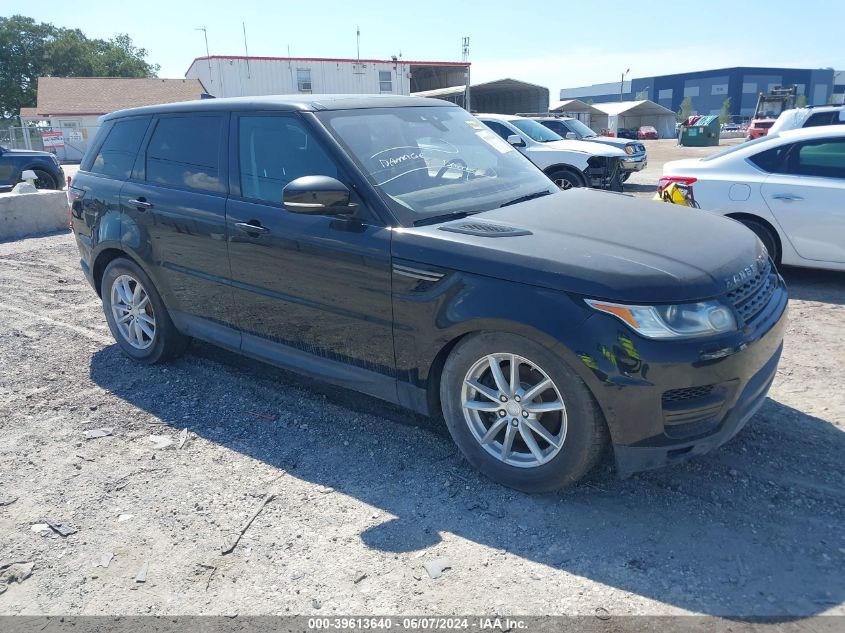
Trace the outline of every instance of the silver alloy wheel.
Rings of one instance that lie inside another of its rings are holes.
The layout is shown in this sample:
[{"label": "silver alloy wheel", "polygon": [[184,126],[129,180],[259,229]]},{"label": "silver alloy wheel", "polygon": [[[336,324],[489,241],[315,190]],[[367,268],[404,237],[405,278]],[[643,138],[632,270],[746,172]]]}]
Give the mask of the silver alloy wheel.
[{"label": "silver alloy wheel", "polygon": [[569,190],[575,186],[569,179],[564,177],[565,178],[559,178],[554,180],[554,183],[562,190]]},{"label": "silver alloy wheel", "polygon": [[148,348],[154,343],[156,331],[156,321],[153,307],[148,294],[140,282],[130,275],[124,274],[117,277],[112,284],[110,295],[111,299],[111,310],[118,330],[125,340],[136,349],[143,350]]},{"label": "silver alloy wheel", "polygon": [[461,402],[465,420],[474,437],[489,454],[509,465],[524,468],[540,467],[555,457],[563,447],[567,430],[567,417],[565,404],[559,390],[546,372],[535,363],[518,355],[506,353],[497,353],[482,357],[467,372],[461,389]]}]

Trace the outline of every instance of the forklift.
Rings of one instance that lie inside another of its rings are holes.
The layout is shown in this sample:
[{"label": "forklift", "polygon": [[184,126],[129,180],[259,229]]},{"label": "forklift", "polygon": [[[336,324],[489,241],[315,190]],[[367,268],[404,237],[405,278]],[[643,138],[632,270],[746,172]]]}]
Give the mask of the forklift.
[{"label": "forklift", "polygon": [[797,92],[797,85],[789,86],[774,86],[769,93],[759,93],[758,100],[754,115],[747,129],[746,140],[751,140],[765,136],[782,111],[795,108]]}]

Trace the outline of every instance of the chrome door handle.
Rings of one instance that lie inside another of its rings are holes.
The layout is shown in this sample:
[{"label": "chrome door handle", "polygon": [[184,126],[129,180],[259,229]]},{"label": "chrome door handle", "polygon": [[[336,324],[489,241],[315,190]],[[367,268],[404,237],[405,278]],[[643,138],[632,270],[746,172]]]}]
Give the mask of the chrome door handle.
[{"label": "chrome door handle", "polygon": [[772,197],[773,199],[785,201],[789,202],[796,201],[800,201],[804,199],[800,196],[789,194],[773,194]]},{"label": "chrome door handle", "polygon": [[149,209],[153,207],[153,204],[143,199],[131,199],[127,202],[132,206],[134,206],[140,209]]},{"label": "chrome door handle", "polygon": [[242,222],[237,222],[239,223],[235,223],[235,227],[241,231],[251,234],[255,234],[270,233],[269,229],[258,224],[254,224]]}]

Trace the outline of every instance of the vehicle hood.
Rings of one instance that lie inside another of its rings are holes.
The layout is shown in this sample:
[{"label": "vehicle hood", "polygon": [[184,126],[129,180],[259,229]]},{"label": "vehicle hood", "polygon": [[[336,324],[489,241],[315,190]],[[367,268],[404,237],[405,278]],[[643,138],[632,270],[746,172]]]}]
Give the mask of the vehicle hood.
[{"label": "vehicle hood", "polygon": [[[614,301],[649,303],[694,301],[723,295],[732,276],[755,262],[764,249],[754,234],[736,221],[696,209],[641,199],[622,194],[585,189],[573,189],[446,223],[396,230],[393,241],[393,256],[446,272],[455,270]],[[531,232],[510,237],[488,237],[456,233],[442,229],[489,222]]]},{"label": "vehicle hood", "polygon": [[624,147],[630,143],[634,143],[637,141],[630,139],[602,136],[596,136],[583,139],[585,142],[599,143],[619,148],[624,152]]},{"label": "vehicle hood", "polygon": [[608,145],[598,144],[590,141],[578,140],[562,140],[538,144],[549,149],[565,150],[582,152],[593,155],[624,158],[628,155],[622,150]]},{"label": "vehicle hood", "polygon": [[32,150],[12,149],[4,149],[1,156],[31,156],[50,157],[53,155],[51,153],[43,151]]}]

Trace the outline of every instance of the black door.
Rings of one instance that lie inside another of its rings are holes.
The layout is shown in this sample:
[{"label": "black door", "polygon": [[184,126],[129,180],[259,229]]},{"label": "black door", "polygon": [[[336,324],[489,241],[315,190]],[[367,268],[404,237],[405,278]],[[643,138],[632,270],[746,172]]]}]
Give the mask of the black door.
[{"label": "black door", "polygon": [[[234,323],[232,295],[228,282],[229,273],[225,213],[227,191],[226,148],[229,115],[216,113],[183,113],[156,117],[149,133],[145,151],[140,155],[131,180],[124,186],[121,197],[127,220],[124,227],[124,239],[153,269],[155,281],[177,325],[188,333],[202,337],[208,336],[210,328],[218,338],[224,326]],[[240,341],[236,338],[218,341],[237,348]]]},{"label": "black door", "polygon": [[125,182],[129,179],[140,148],[151,121],[151,116],[124,118],[107,123],[97,140],[99,147],[91,154],[86,156],[69,192],[72,203],[72,221],[81,247],[90,252],[100,243],[121,243],[123,221],[120,195]]},{"label": "black door", "polygon": [[282,189],[288,182],[306,175],[328,175],[350,184],[334,160],[315,137],[308,123],[296,114],[244,114],[234,117],[230,161],[239,167],[238,196],[230,196],[227,205],[231,273],[245,352],[289,363],[284,357],[295,357],[297,366],[310,365],[317,373],[332,374],[334,379],[375,395],[395,399],[390,280],[390,230],[374,223],[363,200],[353,195],[360,208],[353,220],[290,213],[281,206]]}]

